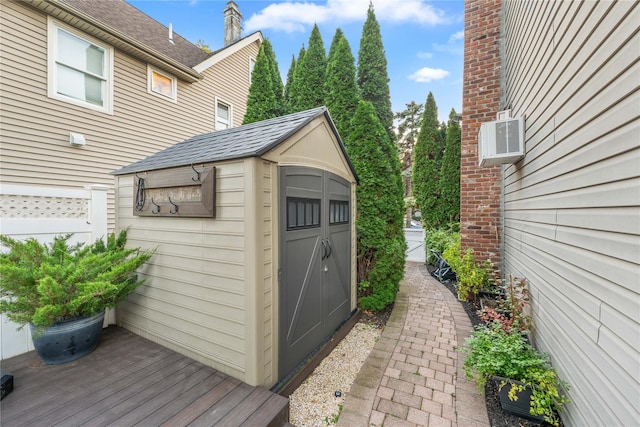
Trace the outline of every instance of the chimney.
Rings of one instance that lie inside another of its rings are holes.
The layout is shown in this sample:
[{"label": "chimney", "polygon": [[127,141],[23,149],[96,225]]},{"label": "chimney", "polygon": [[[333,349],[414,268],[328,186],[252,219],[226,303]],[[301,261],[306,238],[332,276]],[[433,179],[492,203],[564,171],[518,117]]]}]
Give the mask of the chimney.
[{"label": "chimney", "polygon": [[224,11],[224,47],[238,40],[241,36],[242,26],[241,28],[242,16],[237,5],[233,0],[229,0]]}]

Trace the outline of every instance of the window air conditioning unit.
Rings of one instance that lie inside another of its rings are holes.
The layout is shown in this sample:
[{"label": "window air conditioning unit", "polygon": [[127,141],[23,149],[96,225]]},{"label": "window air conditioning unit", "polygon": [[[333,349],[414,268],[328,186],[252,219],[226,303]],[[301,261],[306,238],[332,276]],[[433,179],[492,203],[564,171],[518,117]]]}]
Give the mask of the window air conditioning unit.
[{"label": "window air conditioning unit", "polygon": [[[498,117],[502,119],[481,124],[478,139],[478,144],[479,162],[480,166],[514,163],[524,157],[524,117],[514,118],[502,118],[499,112]],[[508,111],[506,115],[508,117]]]}]

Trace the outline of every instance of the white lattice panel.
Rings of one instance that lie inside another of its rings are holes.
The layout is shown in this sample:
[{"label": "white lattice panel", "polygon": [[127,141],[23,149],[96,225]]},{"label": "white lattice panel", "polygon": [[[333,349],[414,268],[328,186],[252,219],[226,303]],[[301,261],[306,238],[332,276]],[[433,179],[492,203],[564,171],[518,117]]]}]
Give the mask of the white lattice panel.
[{"label": "white lattice panel", "polygon": [[85,198],[45,197],[39,196],[11,195],[0,195],[0,216],[7,218],[74,218],[78,219],[87,218],[89,211],[89,200]]}]

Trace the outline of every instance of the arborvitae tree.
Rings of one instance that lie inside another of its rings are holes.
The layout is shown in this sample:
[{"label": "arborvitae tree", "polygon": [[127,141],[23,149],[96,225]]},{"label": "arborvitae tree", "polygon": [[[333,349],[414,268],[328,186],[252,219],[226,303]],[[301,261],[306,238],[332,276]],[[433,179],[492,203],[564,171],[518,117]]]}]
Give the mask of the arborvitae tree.
[{"label": "arborvitae tree", "polygon": [[324,104],[324,82],[327,62],[326,53],[321,35],[318,26],[315,24],[310,36],[308,47],[303,57],[297,59],[294,75],[294,83],[290,95],[293,112],[302,111],[320,106]]},{"label": "arborvitae tree", "polygon": [[386,131],[377,118],[374,108],[370,102],[360,100],[351,124],[351,131],[347,139],[346,149],[360,179],[360,183],[356,189],[357,205],[357,267],[359,298],[359,305],[365,309],[381,310],[394,301],[404,269],[406,245],[402,228],[403,206],[402,198],[398,196],[397,187],[393,179],[388,179],[393,173],[393,166],[388,162],[385,149],[390,143]]},{"label": "arborvitae tree", "polygon": [[416,203],[422,215],[421,220],[425,227],[436,228],[441,225],[440,216],[438,212],[440,164],[443,145],[440,134],[436,103],[433,94],[429,92],[425,105],[421,126],[414,152],[413,185],[413,193],[416,199]]},{"label": "arborvitae tree", "polygon": [[387,63],[381,35],[379,23],[377,22],[372,2],[370,2],[366,20],[363,27],[358,56],[357,81],[360,92],[360,98],[372,102],[378,118],[386,130],[391,141],[395,143],[395,135],[393,131],[393,114],[391,104]]},{"label": "arborvitae tree", "polygon": [[327,58],[327,64],[331,61],[335,51],[335,49],[338,43],[341,39],[346,39],[343,32],[341,28],[337,28],[333,38],[330,46],[329,51]]},{"label": "arborvitae tree", "polygon": [[251,123],[277,117],[277,110],[278,108],[272,82],[270,61],[265,51],[263,43],[258,53],[252,75],[252,82],[249,89],[246,112],[243,120],[243,124]]},{"label": "arborvitae tree", "polygon": [[422,119],[423,108],[423,104],[416,104],[413,100],[405,105],[407,108],[403,111],[395,114],[394,118],[399,120],[398,127],[397,144],[399,148],[399,154],[403,171],[412,169],[413,163],[413,153]]},{"label": "arborvitae tree", "polygon": [[[306,54],[306,50],[303,44],[295,61],[295,66],[288,71],[291,73],[291,77],[289,87],[287,103],[288,103],[289,113],[293,113],[299,111],[295,109],[296,98],[300,91],[298,87],[301,83],[301,79],[298,77],[300,73],[300,65],[303,59]],[[289,80],[289,74],[288,77]]]},{"label": "arborvitae tree", "polygon": [[398,137],[397,142],[405,191],[405,201],[406,213],[405,226],[410,228],[414,204],[413,200],[412,181],[412,175],[414,159],[414,150],[420,126],[422,120],[423,104],[416,104],[413,100],[406,104],[407,109],[394,115],[394,118],[399,120],[398,127]]},{"label": "arborvitae tree", "polygon": [[449,120],[446,135],[446,143],[442,163],[440,178],[440,184],[441,200],[443,215],[445,220],[450,223],[459,221],[460,217],[460,170],[461,148],[461,130],[456,111],[452,109],[449,116]]},{"label": "arborvitae tree", "polygon": [[283,106],[285,114],[289,114],[292,113],[291,106],[290,94],[294,79],[294,74],[296,63],[296,59],[292,54],[292,59],[287,75],[287,79],[284,88],[284,93]]},{"label": "arborvitae tree", "polygon": [[269,61],[272,83],[277,105],[274,117],[278,117],[286,114],[287,112],[284,103],[284,87],[280,73],[276,57],[269,39],[264,39],[262,45],[264,47],[264,51]]},{"label": "arborvitae tree", "polygon": [[332,53],[327,65],[325,84],[325,103],[340,135],[344,139],[348,137],[350,121],[353,117],[358,104],[358,91],[355,76],[356,70],[353,56],[348,42],[340,29],[337,29],[331,48]]}]

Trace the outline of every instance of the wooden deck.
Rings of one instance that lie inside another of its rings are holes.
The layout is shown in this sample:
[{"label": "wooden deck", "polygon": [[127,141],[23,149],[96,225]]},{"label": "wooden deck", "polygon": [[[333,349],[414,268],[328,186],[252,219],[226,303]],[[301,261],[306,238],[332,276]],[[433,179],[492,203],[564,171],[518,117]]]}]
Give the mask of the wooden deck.
[{"label": "wooden deck", "polygon": [[104,330],[98,348],[87,356],[64,365],[44,365],[34,351],[2,361],[2,368],[14,375],[14,391],[0,402],[0,425],[5,426],[168,426],[281,426],[288,422],[289,410],[288,399],[260,387],[253,387],[204,365],[118,327],[110,327]]}]

